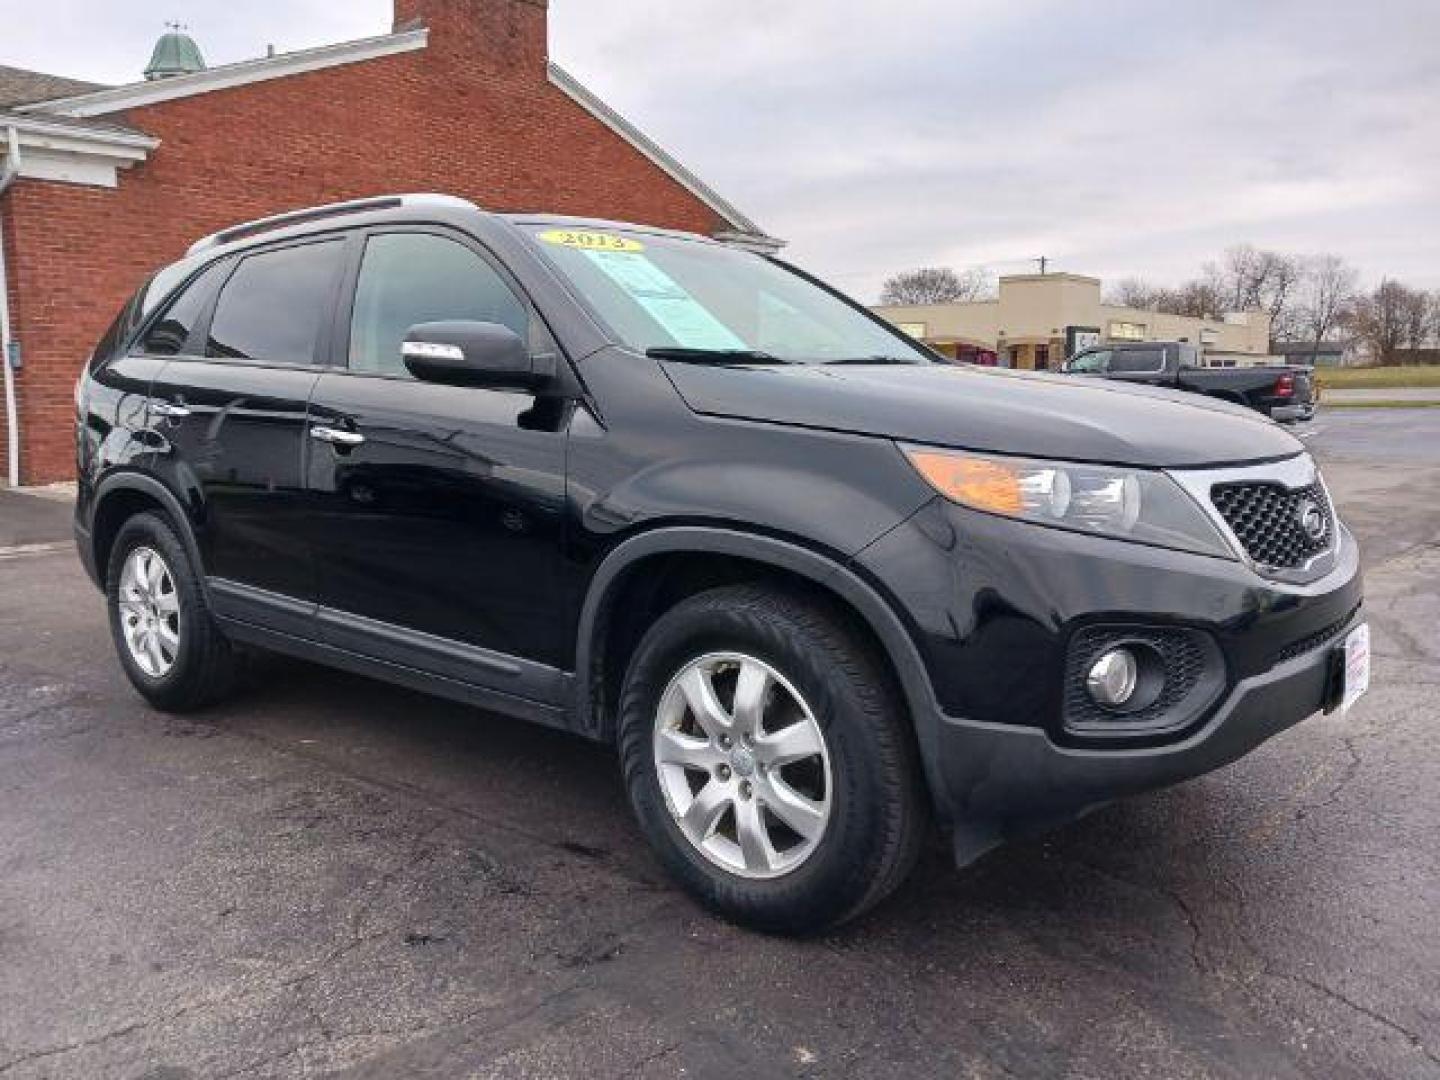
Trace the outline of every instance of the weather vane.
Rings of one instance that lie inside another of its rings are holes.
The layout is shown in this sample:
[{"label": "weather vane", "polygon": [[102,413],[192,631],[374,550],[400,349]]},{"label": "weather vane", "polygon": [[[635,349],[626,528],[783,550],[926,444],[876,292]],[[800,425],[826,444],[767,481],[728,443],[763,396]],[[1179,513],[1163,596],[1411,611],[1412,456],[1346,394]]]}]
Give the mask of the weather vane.
[{"label": "weather vane", "polygon": [[171,30],[177,32],[183,31],[188,29],[188,25],[184,24],[177,20],[168,20],[165,24],[166,27]]}]

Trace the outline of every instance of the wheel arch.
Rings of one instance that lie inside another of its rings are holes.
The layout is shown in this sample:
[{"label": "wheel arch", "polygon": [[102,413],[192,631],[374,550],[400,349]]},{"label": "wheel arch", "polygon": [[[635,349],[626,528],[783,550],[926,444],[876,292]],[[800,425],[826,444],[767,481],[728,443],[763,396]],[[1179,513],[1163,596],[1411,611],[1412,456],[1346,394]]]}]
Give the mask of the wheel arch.
[{"label": "wheel arch", "polygon": [[141,473],[125,472],[110,475],[97,486],[94,498],[89,541],[93,563],[100,586],[105,587],[113,544],[125,522],[138,513],[158,511],[166,517],[175,528],[190,558],[203,590],[205,579],[199,548],[190,519],[178,497],[160,481]]},{"label": "wheel arch", "polygon": [[879,648],[903,695],[929,779],[930,744],[939,712],[924,664],[913,640],[894,609],[870,583],[832,557],[783,539],[724,528],[700,526],[675,526],[655,529],[627,540],[610,552],[593,576],[580,616],[576,652],[576,723],[583,732],[607,742],[615,738],[615,712],[607,697],[607,680],[614,676],[614,663],[608,652],[616,605],[644,569],[670,557],[729,560],[757,567],[759,572],[802,580],[846,609]]}]

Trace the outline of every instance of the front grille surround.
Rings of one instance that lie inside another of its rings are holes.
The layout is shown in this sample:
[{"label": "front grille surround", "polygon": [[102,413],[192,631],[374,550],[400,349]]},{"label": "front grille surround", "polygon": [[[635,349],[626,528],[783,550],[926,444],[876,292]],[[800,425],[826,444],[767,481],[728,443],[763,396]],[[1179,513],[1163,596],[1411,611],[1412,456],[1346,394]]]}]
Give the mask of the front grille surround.
[{"label": "front grille surround", "polygon": [[[1289,458],[1249,465],[1216,468],[1167,470],[1169,476],[1182,486],[1207,516],[1241,561],[1263,577],[1286,583],[1307,584],[1327,574],[1337,563],[1347,535],[1313,459],[1305,452]],[[1297,517],[1292,516],[1289,522],[1281,520],[1282,509],[1297,515],[1300,502],[1306,497],[1313,499],[1326,524],[1322,541],[1295,535],[1302,530]]]},{"label": "front grille surround", "polygon": [[[1087,742],[1152,741],[1184,731],[1202,719],[1223,693],[1226,683],[1225,661],[1213,637],[1205,631],[1187,627],[1116,624],[1093,624],[1077,630],[1070,638],[1064,679],[1062,725],[1065,736]],[[1104,708],[1091,698],[1085,686],[1086,674],[1104,652],[1124,646],[1151,657],[1164,678],[1158,694],[1141,708],[1128,711]]]}]

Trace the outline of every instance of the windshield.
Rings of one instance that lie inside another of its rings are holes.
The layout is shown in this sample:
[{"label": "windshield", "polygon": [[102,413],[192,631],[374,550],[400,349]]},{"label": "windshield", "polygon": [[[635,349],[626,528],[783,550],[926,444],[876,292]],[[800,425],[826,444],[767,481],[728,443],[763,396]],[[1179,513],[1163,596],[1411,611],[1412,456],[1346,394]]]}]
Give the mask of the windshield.
[{"label": "windshield", "polygon": [[758,255],[722,245],[613,229],[597,231],[532,224],[523,226],[583,298],[627,347],[679,359],[715,358],[817,364],[840,362],[932,363],[930,357],[913,344],[802,277]]}]

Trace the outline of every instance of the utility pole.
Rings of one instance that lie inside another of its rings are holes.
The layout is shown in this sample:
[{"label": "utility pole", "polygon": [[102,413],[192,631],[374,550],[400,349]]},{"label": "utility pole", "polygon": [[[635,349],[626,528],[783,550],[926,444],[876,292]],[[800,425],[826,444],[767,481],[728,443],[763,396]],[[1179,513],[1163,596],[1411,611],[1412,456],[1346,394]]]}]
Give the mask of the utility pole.
[{"label": "utility pole", "polygon": [[1047,271],[1048,261],[1049,261],[1047,257],[1042,256],[1035,260],[1038,263],[1040,275],[1045,275]]}]

